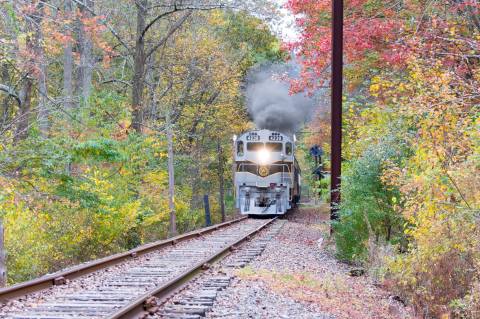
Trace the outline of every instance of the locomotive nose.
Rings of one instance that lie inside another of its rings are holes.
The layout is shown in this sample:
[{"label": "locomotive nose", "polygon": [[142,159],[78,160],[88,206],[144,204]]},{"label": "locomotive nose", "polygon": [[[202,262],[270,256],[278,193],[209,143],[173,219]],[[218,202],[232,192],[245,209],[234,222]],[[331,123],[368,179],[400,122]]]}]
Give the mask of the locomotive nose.
[{"label": "locomotive nose", "polygon": [[267,164],[269,162],[271,155],[270,151],[269,151],[266,149],[262,149],[258,152],[258,156],[260,164],[263,165]]}]

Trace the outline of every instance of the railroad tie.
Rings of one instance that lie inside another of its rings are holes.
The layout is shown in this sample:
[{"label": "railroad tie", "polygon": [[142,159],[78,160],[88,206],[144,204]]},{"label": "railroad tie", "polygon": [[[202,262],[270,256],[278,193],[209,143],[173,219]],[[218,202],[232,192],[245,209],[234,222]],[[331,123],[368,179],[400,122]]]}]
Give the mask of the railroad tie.
[{"label": "railroad tie", "polygon": [[[234,276],[225,275],[222,270],[218,275],[209,278],[201,279],[197,282],[192,290],[176,296],[173,301],[158,314],[153,314],[150,318],[194,319],[203,318],[212,309],[219,292],[227,288],[230,284]],[[244,247],[234,249],[234,253],[230,256],[231,260],[223,264],[223,267],[232,268],[240,268],[245,266],[264,251],[266,247],[279,232],[286,222],[281,220],[269,227],[261,239],[254,240]]]},{"label": "railroad tie", "polygon": [[[83,286],[76,287],[68,294],[56,293],[37,303],[28,305],[8,315],[7,319],[99,319],[107,317],[122,308],[127,306],[137,298],[156,289],[213,254],[225,249],[256,229],[265,222],[262,221],[248,220],[240,224],[235,224],[225,229],[221,229],[197,239],[192,239],[186,244],[179,243],[168,249],[152,252],[145,256],[137,256],[134,262],[126,262],[123,268],[114,269],[115,273],[96,282]],[[212,307],[218,292],[228,286],[231,278],[220,275],[201,282],[201,288],[195,294],[179,300],[167,309],[165,309],[168,318],[194,319],[202,317]],[[253,250],[247,253],[253,256],[259,252]],[[150,308],[152,313],[158,305],[152,304]],[[67,285],[77,282],[73,281]]]},{"label": "railroad tie", "polygon": [[224,264],[225,267],[230,268],[243,268],[249,263],[256,257],[263,253],[268,243],[279,233],[280,229],[284,226],[285,222],[284,220],[279,220],[269,228],[265,235],[263,239],[256,240],[255,242],[251,243],[248,247],[239,249],[235,254],[233,260],[230,261]]},{"label": "railroad tie", "polygon": [[159,317],[166,318],[173,318],[192,319],[205,317],[207,312],[212,308],[215,300],[219,292],[229,286],[232,277],[228,276],[217,276],[208,278],[198,283],[199,285],[195,290],[195,291],[179,297],[179,299],[173,301],[173,304],[165,308]]}]

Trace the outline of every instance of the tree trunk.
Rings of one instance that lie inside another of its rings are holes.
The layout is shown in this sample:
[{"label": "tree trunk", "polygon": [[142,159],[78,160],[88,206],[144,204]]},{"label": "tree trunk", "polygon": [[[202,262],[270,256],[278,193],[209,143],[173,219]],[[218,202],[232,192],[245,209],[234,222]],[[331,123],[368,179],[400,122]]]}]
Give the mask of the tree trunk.
[{"label": "tree trunk", "polygon": [[5,287],[7,282],[7,278],[6,273],[7,275],[6,255],[4,243],[4,229],[3,218],[0,218],[0,287]]},{"label": "tree trunk", "polygon": [[[64,46],[63,69],[63,84],[64,104],[64,108],[67,110],[72,109],[74,105],[73,100],[73,59],[72,44],[69,40]],[[65,0],[64,7],[65,14],[69,16],[72,12],[72,4],[71,0]]]},{"label": "tree trunk", "polygon": [[[5,98],[3,100],[1,104],[0,124],[0,128],[4,127],[8,121],[9,117],[9,100],[11,96],[7,94]],[[6,63],[2,65],[1,75],[2,83],[6,84],[10,82],[9,73],[8,67]]]},{"label": "tree trunk", "polygon": [[36,23],[30,27],[35,29],[35,39],[33,45],[33,51],[35,54],[37,60],[36,62],[40,71],[36,77],[38,84],[38,113],[37,117],[38,121],[38,126],[40,130],[40,134],[45,137],[47,135],[49,126],[48,119],[49,113],[47,103],[47,88],[48,68],[42,43],[43,41],[43,34],[41,24],[43,18],[44,2],[38,4],[37,8],[37,12],[33,19]]},{"label": "tree trunk", "polygon": [[176,217],[174,195],[174,189],[175,185],[174,178],[174,162],[173,155],[174,157],[173,140],[173,136],[172,125],[170,117],[170,111],[169,109],[166,118],[167,133],[168,153],[168,166],[169,188],[169,199],[170,221],[170,236],[174,236],[177,234],[176,223]]},{"label": "tree trunk", "polygon": [[[78,28],[78,43],[80,58],[80,64],[78,69],[77,84],[77,94],[80,98],[82,106],[88,106],[88,101],[91,93],[92,83],[92,76],[94,64],[93,53],[93,45],[90,34],[86,33],[82,22],[80,20]],[[91,18],[91,11],[86,8],[93,9],[94,4],[94,0],[85,0],[83,5],[80,6],[81,18]]]},{"label": "tree trunk", "polygon": [[44,55],[43,48],[39,47],[39,56],[41,60],[40,71],[38,82],[39,86],[39,93],[38,100],[39,98],[38,113],[38,117],[40,133],[43,137],[47,137],[49,126],[49,112],[47,104],[48,103],[47,98],[47,73],[48,71],[46,61],[44,61]]},{"label": "tree trunk", "polygon": [[16,133],[14,137],[14,143],[24,139],[28,136],[28,130],[30,122],[31,105],[33,85],[33,79],[32,77],[35,73],[35,66],[42,63],[42,61],[38,61],[38,53],[41,47],[40,38],[40,26],[43,15],[44,2],[39,2],[33,15],[29,15],[29,19],[26,25],[27,36],[26,39],[26,48],[33,56],[29,58],[24,71],[25,75],[23,81],[22,88],[19,97],[21,102],[18,116],[17,117],[17,126]]},{"label": "tree trunk", "polygon": [[143,93],[144,87],[145,65],[145,45],[143,33],[146,25],[146,20],[148,1],[146,0],[139,0],[137,6],[137,17],[136,40],[134,58],[134,71],[132,87],[132,128],[138,133],[142,133],[143,115]]},{"label": "tree trunk", "polygon": [[21,103],[18,116],[17,126],[16,133],[14,139],[15,143],[26,138],[28,135],[29,120],[30,116],[31,104],[31,97],[32,89],[33,85],[32,80],[28,75],[24,81],[23,86],[20,93],[20,97]]},{"label": "tree trunk", "polygon": [[218,162],[219,168],[218,166],[219,186],[219,199],[220,207],[222,222],[225,222],[226,219],[225,212],[224,191],[225,193],[224,186],[224,167],[223,150],[219,139],[218,138],[217,143]]}]

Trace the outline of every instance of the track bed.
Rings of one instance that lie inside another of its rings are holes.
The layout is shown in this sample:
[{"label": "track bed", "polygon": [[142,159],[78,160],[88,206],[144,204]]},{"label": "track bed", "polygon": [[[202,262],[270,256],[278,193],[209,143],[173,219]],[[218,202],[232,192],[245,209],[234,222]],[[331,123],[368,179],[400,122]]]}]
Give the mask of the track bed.
[{"label": "track bed", "polygon": [[207,263],[213,261],[229,251],[230,247],[238,244],[271,223],[272,219],[264,220],[246,219],[239,222],[198,237],[183,241],[171,246],[101,270],[74,280],[69,280],[63,285],[54,287],[8,302],[2,309],[0,317],[15,319],[58,319],[75,318],[79,319],[94,318],[114,318],[131,317],[143,311],[144,306],[150,296],[159,295],[170,292],[196,272],[200,271]]}]

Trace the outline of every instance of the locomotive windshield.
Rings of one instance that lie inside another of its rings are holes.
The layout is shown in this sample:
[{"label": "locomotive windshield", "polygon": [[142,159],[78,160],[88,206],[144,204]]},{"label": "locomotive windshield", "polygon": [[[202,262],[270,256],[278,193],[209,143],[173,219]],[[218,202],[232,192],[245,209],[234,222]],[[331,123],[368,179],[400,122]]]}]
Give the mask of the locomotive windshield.
[{"label": "locomotive windshield", "polygon": [[244,145],[243,141],[238,141],[237,144],[237,152],[238,156],[243,156],[244,150]]},{"label": "locomotive windshield", "polygon": [[264,144],[265,143],[259,142],[250,142],[248,143],[247,144],[247,150],[250,151],[258,151],[265,150],[271,152],[282,152],[283,148],[283,144],[282,143],[268,142]]},{"label": "locomotive windshield", "polygon": [[264,143],[258,142],[250,142],[248,143],[247,144],[247,150],[250,151],[259,151],[263,149],[264,149]]},{"label": "locomotive windshield", "polygon": [[281,143],[277,143],[267,142],[266,144],[266,148],[268,151],[275,152],[281,152],[283,148],[283,144]]},{"label": "locomotive windshield", "polygon": [[292,156],[292,144],[291,142],[287,142],[286,145],[286,155],[290,156],[291,154]]}]

